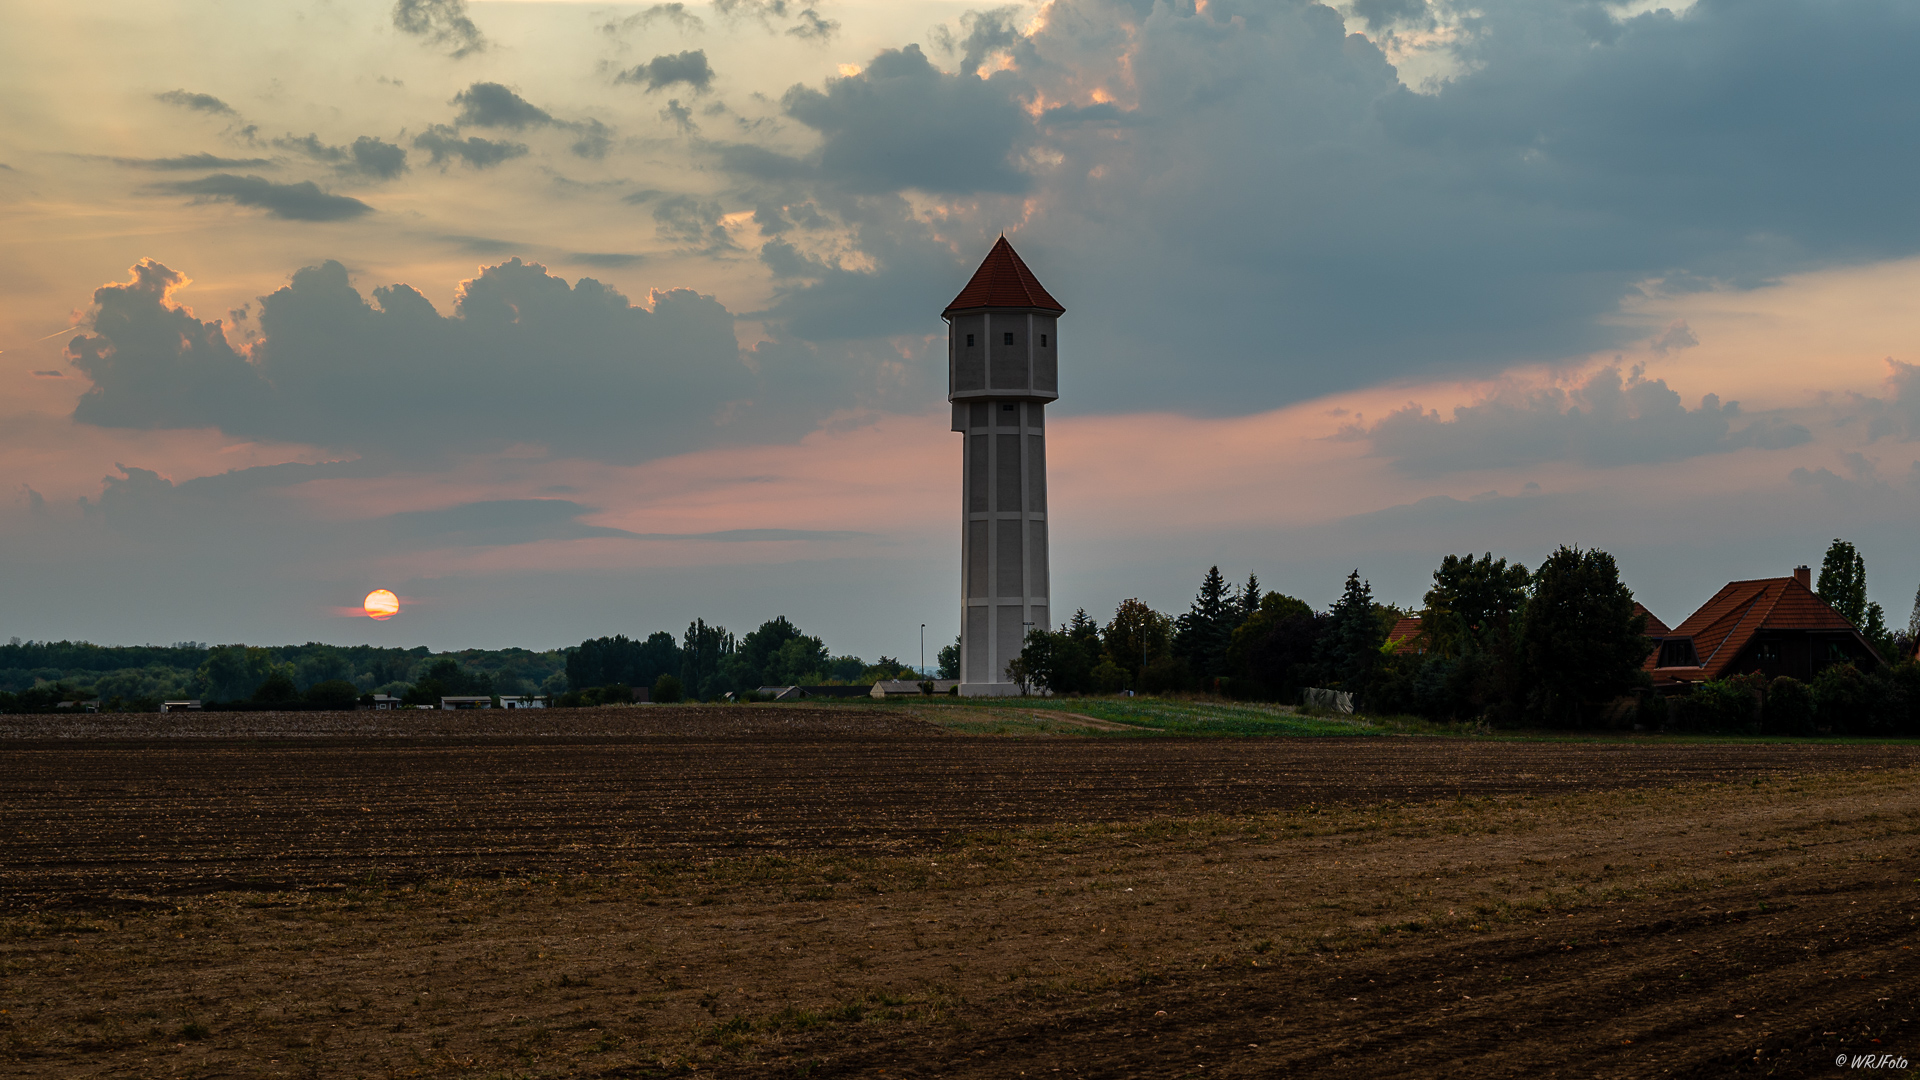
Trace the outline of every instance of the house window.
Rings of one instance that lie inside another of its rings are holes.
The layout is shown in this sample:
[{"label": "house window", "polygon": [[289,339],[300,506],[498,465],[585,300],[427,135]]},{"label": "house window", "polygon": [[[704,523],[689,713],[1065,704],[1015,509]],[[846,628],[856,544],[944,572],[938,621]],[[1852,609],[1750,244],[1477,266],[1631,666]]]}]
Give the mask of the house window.
[{"label": "house window", "polygon": [[966,346],[970,348],[975,346],[975,335],[969,333],[966,337]]},{"label": "house window", "polygon": [[1003,336],[1003,344],[1009,346],[1014,345],[1014,334],[1011,332],[1006,332]]},{"label": "house window", "polygon": [[1039,337],[1039,343],[1042,348],[1046,347],[1048,343],[1048,334],[1042,333]]}]

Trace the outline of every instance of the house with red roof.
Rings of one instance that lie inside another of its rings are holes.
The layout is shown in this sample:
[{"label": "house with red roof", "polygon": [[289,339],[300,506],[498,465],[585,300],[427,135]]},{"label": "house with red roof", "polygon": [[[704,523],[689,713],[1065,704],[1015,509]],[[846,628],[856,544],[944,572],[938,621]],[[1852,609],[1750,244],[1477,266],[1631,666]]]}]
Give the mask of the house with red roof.
[{"label": "house with red roof", "polygon": [[1849,621],[1812,591],[1810,568],[1801,565],[1788,577],[1730,582],[1676,628],[1657,634],[1650,618],[1647,634],[1659,640],[1643,664],[1657,688],[1674,689],[1678,686],[1756,672],[1808,681],[1828,665],[1850,662],[1862,667],[1884,666],[1884,660]]},{"label": "house with red roof", "polygon": [[1421,634],[1422,620],[1417,616],[1399,618],[1387,635],[1387,643],[1395,654],[1419,654],[1427,651],[1427,641]]}]

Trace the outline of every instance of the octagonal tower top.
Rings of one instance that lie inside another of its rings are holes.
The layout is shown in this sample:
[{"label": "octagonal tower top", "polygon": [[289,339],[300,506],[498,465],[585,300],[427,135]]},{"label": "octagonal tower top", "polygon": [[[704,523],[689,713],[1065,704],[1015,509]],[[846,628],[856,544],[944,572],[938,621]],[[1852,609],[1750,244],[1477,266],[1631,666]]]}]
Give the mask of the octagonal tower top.
[{"label": "octagonal tower top", "polygon": [[1047,292],[1002,234],[967,284],[942,313],[944,318],[960,311],[994,308],[1041,310],[1064,313],[1064,307]]}]

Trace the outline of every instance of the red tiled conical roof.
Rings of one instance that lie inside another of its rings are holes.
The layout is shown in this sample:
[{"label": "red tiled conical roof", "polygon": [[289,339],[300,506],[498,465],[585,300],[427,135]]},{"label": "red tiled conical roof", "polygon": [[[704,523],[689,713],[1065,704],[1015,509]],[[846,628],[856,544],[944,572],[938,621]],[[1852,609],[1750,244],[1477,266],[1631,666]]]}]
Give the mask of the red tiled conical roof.
[{"label": "red tiled conical roof", "polygon": [[995,244],[965,287],[944,311],[943,315],[962,310],[982,308],[1022,308],[1045,309],[1063,313],[1065,309],[1040,284],[1003,235]]}]

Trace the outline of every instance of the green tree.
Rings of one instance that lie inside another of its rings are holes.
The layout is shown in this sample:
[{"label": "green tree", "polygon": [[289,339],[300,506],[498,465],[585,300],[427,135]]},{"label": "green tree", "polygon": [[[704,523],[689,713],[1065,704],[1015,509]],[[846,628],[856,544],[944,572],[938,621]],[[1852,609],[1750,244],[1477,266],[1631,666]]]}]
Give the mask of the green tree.
[{"label": "green tree", "polygon": [[1319,641],[1320,660],[1331,678],[1332,688],[1364,695],[1380,658],[1386,633],[1376,615],[1369,582],[1363,581],[1356,570],[1348,576],[1341,598],[1329,612],[1330,620],[1325,633]]},{"label": "green tree", "polygon": [[196,672],[195,683],[202,688],[200,696],[214,702],[247,700],[274,670],[274,660],[269,650],[237,644],[210,649]]},{"label": "green tree", "polygon": [[1319,680],[1315,668],[1318,641],[1325,628],[1325,619],[1316,615],[1304,601],[1271,591],[1260,599],[1257,609],[1235,631],[1229,643],[1228,665],[1237,683],[1245,686],[1235,693],[1293,701],[1300,686]]},{"label": "green tree", "polygon": [[1816,594],[1859,629],[1865,624],[1867,607],[1866,574],[1863,558],[1851,543],[1836,538],[1825,554],[1815,588]]},{"label": "green tree", "polygon": [[308,704],[321,709],[341,711],[350,710],[356,706],[360,695],[354,684],[343,679],[333,679],[311,684],[303,695]]},{"label": "green tree", "polygon": [[682,639],[680,679],[685,691],[702,700],[710,700],[735,687],[722,685],[723,663],[737,650],[737,640],[724,627],[705,624],[703,619],[695,619],[688,627]]},{"label": "green tree", "polygon": [[1600,706],[1640,685],[1645,677],[1640,668],[1652,644],[1644,635],[1645,617],[1635,612],[1632,591],[1620,580],[1615,560],[1608,552],[1561,546],[1534,573],[1530,593],[1517,621],[1516,642],[1528,689],[1528,704],[1534,716],[1548,723],[1577,725],[1594,719]]},{"label": "green tree", "polygon": [[1530,577],[1526,568],[1517,562],[1510,564],[1487,553],[1481,557],[1447,555],[1433,575],[1433,585],[1424,595],[1420,631],[1429,643],[1429,651],[1448,657],[1505,647],[1513,618],[1524,604]]},{"label": "green tree", "polygon": [[1170,658],[1172,619],[1155,611],[1136,598],[1129,598],[1118,604],[1114,616],[1102,633],[1102,647],[1107,658],[1129,675],[1129,681],[1138,688],[1143,668],[1153,660]]},{"label": "green tree", "polygon": [[1250,572],[1247,581],[1239,590],[1235,598],[1236,613],[1235,626],[1236,630],[1257,612],[1263,598],[1261,586],[1255,573]]},{"label": "green tree", "polygon": [[662,674],[655,679],[651,691],[651,701],[658,703],[668,704],[680,702],[682,696],[682,685],[679,678],[670,674]]},{"label": "green tree", "polygon": [[[1027,633],[1020,656],[1020,669],[1035,687],[1057,694],[1086,693],[1094,687],[1092,673],[1099,655],[1098,638],[1076,631],[1074,624],[1056,631],[1037,627]],[[1084,618],[1084,610],[1077,617]]]},{"label": "green tree", "polygon": [[290,672],[283,668],[275,668],[252,693],[251,699],[255,704],[286,705],[299,699],[299,691]]},{"label": "green tree", "polygon": [[1866,570],[1863,558],[1851,543],[1835,538],[1825,555],[1815,591],[1824,600],[1847,619],[1876,650],[1884,655],[1892,650],[1882,606],[1867,600]]},{"label": "green tree", "polygon": [[1209,568],[1189,609],[1176,620],[1172,650],[1175,657],[1186,661],[1190,672],[1205,682],[1226,673],[1227,654],[1232,632],[1238,622],[1238,604],[1217,565]]},{"label": "green tree", "polygon": [[954,642],[940,649],[937,654],[937,677],[942,680],[956,680],[960,678],[960,640],[957,636]]}]

